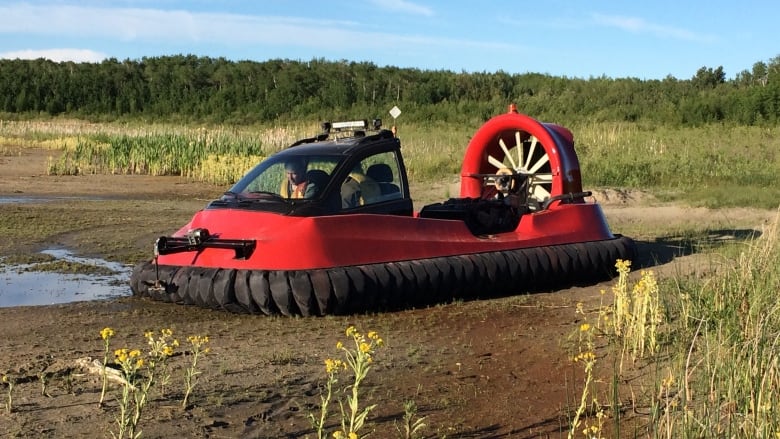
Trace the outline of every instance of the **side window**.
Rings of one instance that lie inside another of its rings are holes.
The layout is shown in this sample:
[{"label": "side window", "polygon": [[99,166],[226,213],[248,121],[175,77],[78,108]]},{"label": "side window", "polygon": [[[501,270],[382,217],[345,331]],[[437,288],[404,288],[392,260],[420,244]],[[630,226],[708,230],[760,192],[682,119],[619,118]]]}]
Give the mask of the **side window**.
[{"label": "side window", "polygon": [[361,206],[379,203],[390,200],[401,199],[403,195],[399,173],[398,161],[394,152],[385,152],[364,158],[353,170],[342,186],[342,208],[346,209]]}]

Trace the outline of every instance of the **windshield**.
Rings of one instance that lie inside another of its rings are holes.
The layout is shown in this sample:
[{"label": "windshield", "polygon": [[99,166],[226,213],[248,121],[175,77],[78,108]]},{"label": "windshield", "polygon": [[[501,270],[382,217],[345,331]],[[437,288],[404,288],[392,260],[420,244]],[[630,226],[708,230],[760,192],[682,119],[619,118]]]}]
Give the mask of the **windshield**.
[{"label": "windshield", "polygon": [[332,173],[341,158],[340,156],[315,156],[293,155],[286,154],[273,156],[263,161],[240,180],[226,193],[225,197],[256,198],[266,196],[278,197],[284,199],[313,199],[319,197],[330,179]]}]

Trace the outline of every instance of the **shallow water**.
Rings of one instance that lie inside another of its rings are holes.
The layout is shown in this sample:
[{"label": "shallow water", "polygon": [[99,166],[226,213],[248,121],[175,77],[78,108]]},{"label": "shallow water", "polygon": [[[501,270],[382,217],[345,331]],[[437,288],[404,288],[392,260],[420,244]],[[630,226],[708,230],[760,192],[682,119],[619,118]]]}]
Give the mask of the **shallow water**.
[{"label": "shallow water", "polygon": [[131,292],[128,283],[132,267],[100,259],[77,257],[67,250],[51,249],[42,252],[58,259],[80,264],[97,266],[107,268],[113,272],[109,275],[60,273],[45,271],[35,271],[35,264],[15,265],[4,265],[0,263],[0,307],[58,304],[129,296]]},{"label": "shallow water", "polygon": [[38,196],[0,196],[0,204],[15,204],[40,203],[57,201],[80,200],[101,200],[104,198],[96,197],[85,197],[63,196],[52,197]]}]

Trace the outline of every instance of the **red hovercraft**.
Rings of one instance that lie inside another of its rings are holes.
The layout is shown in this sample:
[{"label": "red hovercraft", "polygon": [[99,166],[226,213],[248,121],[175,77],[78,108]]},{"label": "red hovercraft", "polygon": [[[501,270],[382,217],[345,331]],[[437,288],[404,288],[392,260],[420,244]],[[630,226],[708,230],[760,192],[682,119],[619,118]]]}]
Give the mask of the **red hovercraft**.
[{"label": "red hovercraft", "polygon": [[[613,276],[616,259],[634,259],[635,245],[631,239],[611,233],[600,206],[585,199],[591,194],[582,190],[579,165],[571,132],[562,126],[535,121],[510,105],[508,113],[491,118],[477,131],[468,146],[462,167],[460,197],[414,210],[398,137],[375,121],[324,123],[322,134],[302,140],[261,162],[220,198],[211,202],[173,236],[157,239],[153,259],[135,265],[130,282],[134,295],[165,301],[242,313],[310,316],[401,309],[451,301],[493,297],[595,283]],[[298,199],[289,180],[291,173],[303,173],[305,168],[305,193]]]}]

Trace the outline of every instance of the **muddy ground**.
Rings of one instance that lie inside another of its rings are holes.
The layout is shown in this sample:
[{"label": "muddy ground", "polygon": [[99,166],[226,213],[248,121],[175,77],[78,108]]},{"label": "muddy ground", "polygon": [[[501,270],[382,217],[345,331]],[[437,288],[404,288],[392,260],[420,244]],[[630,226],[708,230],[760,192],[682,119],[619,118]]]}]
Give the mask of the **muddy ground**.
[{"label": "muddy ground", "polygon": [[[376,404],[363,431],[376,438],[403,437],[404,401],[414,400],[426,426],[417,437],[456,438],[566,438],[569,421],[582,393],[582,366],[570,360],[575,345],[572,337],[584,317],[575,312],[578,303],[595,313],[609,284],[480,301],[454,303],[392,313],[318,318],[275,318],[232,314],[129,297],[49,306],[0,308],[0,371],[14,381],[11,412],[0,411],[0,437],[111,437],[117,428],[119,385],[110,385],[105,406],[98,407],[101,389],[98,376],[80,365],[84,358],[102,358],[101,328],[110,327],[117,331],[110,347],[146,348],[144,332],[170,328],[182,344],[170,360],[171,378],[165,389],[154,387],[138,425],[144,437],[261,438],[316,437],[308,416],[318,412],[325,376],[324,359],[338,358],[337,341],[348,342],[343,331],[352,324],[362,331],[377,331],[387,344],[376,352],[360,403]],[[21,149],[0,158],[0,197],[26,198],[24,203],[0,203],[0,256],[26,257],[46,248],[66,248],[80,254],[131,263],[149,255],[154,237],[174,231],[224,188],[189,182],[176,177],[114,176],[45,176],[47,152]],[[712,229],[711,242],[748,236],[774,217],[774,212],[746,209],[712,211],[656,203],[651,197],[612,190],[596,192],[614,232],[635,235],[641,253],[636,265],[652,268],[661,276],[705,275],[710,266],[676,231]],[[619,391],[621,437],[647,434],[653,368],[641,365],[625,372]],[[183,370],[192,360],[183,353],[188,335],[208,335],[210,351],[198,361],[201,374],[187,408],[182,408]],[[597,363],[601,401],[610,401],[612,367],[607,357]],[[448,192],[443,186],[412,187],[421,205]],[[333,404],[327,432],[337,429],[339,404]],[[617,434],[610,419],[606,437]],[[9,388],[5,385],[1,400],[5,402]],[[349,380],[342,374],[340,386]]]}]

